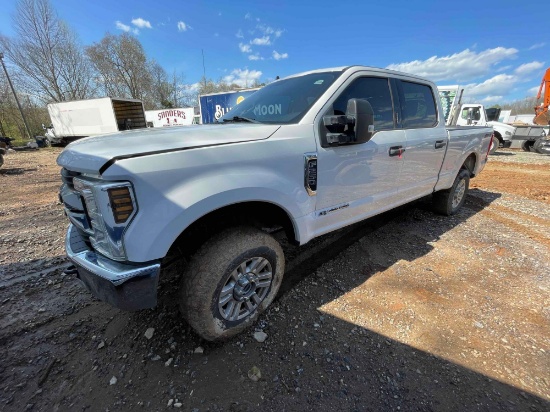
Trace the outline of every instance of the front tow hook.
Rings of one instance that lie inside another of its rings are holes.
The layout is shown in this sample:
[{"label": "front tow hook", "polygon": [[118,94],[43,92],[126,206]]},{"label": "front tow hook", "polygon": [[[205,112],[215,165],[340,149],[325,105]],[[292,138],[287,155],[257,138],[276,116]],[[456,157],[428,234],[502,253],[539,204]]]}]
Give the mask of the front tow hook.
[{"label": "front tow hook", "polygon": [[67,275],[75,275],[79,272],[78,271],[75,265],[71,265],[64,270],[64,274]]}]

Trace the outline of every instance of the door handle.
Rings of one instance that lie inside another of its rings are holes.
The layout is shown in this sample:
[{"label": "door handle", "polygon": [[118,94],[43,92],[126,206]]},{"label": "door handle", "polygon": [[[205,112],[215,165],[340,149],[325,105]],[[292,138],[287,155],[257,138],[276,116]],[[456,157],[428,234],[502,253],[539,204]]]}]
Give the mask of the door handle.
[{"label": "door handle", "polygon": [[389,155],[390,157],[397,156],[401,157],[405,150],[402,146],[394,146],[389,148]]},{"label": "door handle", "polygon": [[435,149],[439,149],[445,147],[447,143],[443,140],[439,140],[435,142]]}]

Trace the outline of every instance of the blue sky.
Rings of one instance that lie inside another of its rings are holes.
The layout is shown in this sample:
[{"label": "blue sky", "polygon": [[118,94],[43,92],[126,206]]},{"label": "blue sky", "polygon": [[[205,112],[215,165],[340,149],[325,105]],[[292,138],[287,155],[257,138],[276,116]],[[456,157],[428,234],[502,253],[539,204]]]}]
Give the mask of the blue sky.
[{"label": "blue sky", "polygon": [[[542,9],[531,2],[523,4],[517,1],[481,2],[402,1],[398,0],[377,2],[318,0],[314,2],[287,1],[251,2],[237,0],[220,2],[161,0],[144,2],[121,0],[97,0],[91,1],[49,0],[60,16],[75,30],[84,46],[100,41],[106,32],[119,33],[126,31],[136,36],[142,43],[148,56],[158,61],[168,73],[183,74],[185,83],[193,84],[199,81],[203,73],[202,54],[204,50],[206,76],[215,80],[222,78],[246,86],[254,80],[265,81],[311,69],[358,64],[395,69],[427,77],[440,85],[457,84],[465,86],[467,99],[489,104],[502,103],[536,95],[544,71],[550,64],[550,27]],[[15,11],[15,1],[0,0],[0,33],[12,36],[11,19]]]}]

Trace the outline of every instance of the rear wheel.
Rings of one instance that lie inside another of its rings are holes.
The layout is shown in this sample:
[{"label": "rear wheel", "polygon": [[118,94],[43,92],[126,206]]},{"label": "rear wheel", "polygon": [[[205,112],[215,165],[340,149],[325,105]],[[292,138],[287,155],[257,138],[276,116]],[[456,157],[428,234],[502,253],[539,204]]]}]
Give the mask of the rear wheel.
[{"label": "rear wheel", "polygon": [[253,324],[261,313],[266,309],[276,296],[284,274],[284,256],[281,246],[273,237],[255,228],[239,227],[230,229],[215,236],[203,245],[191,260],[183,276],[180,291],[180,308],[184,317],[197,333],[207,340],[222,340],[235,336]]},{"label": "rear wheel", "polygon": [[534,151],[535,151],[540,154],[550,154],[550,140],[544,139],[546,138],[541,138],[536,141],[535,142],[533,146]]},{"label": "rear wheel", "polygon": [[532,151],[532,149],[534,142],[532,141],[524,141],[521,146],[523,151],[528,151],[526,152]]},{"label": "rear wheel", "polygon": [[469,187],[470,173],[467,169],[461,169],[456,178],[451,188],[450,189],[437,192],[433,194],[433,204],[434,210],[438,213],[449,216],[454,214],[461,208],[465,201]]}]

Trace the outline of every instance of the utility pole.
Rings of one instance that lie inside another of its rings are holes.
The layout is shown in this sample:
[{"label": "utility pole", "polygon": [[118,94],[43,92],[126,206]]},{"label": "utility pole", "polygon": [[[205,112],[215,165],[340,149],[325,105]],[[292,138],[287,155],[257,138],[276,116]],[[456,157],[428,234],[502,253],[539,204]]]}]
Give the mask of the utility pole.
[{"label": "utility pole", "polygon": [[3,52],[0,52],[0,63],[1,63],[7,79],[15,99],[17,104],[24,123],[28,138],[31,139],[31,135],[30,130],[23,111],[12,83],[3,60],[4,56]]},{"label": "utility pole", "polygon": [[203,71],[204,85],[206,90],[206,78],[204,55],[204,51],[205,50],[201,49],[202,55]]}]

